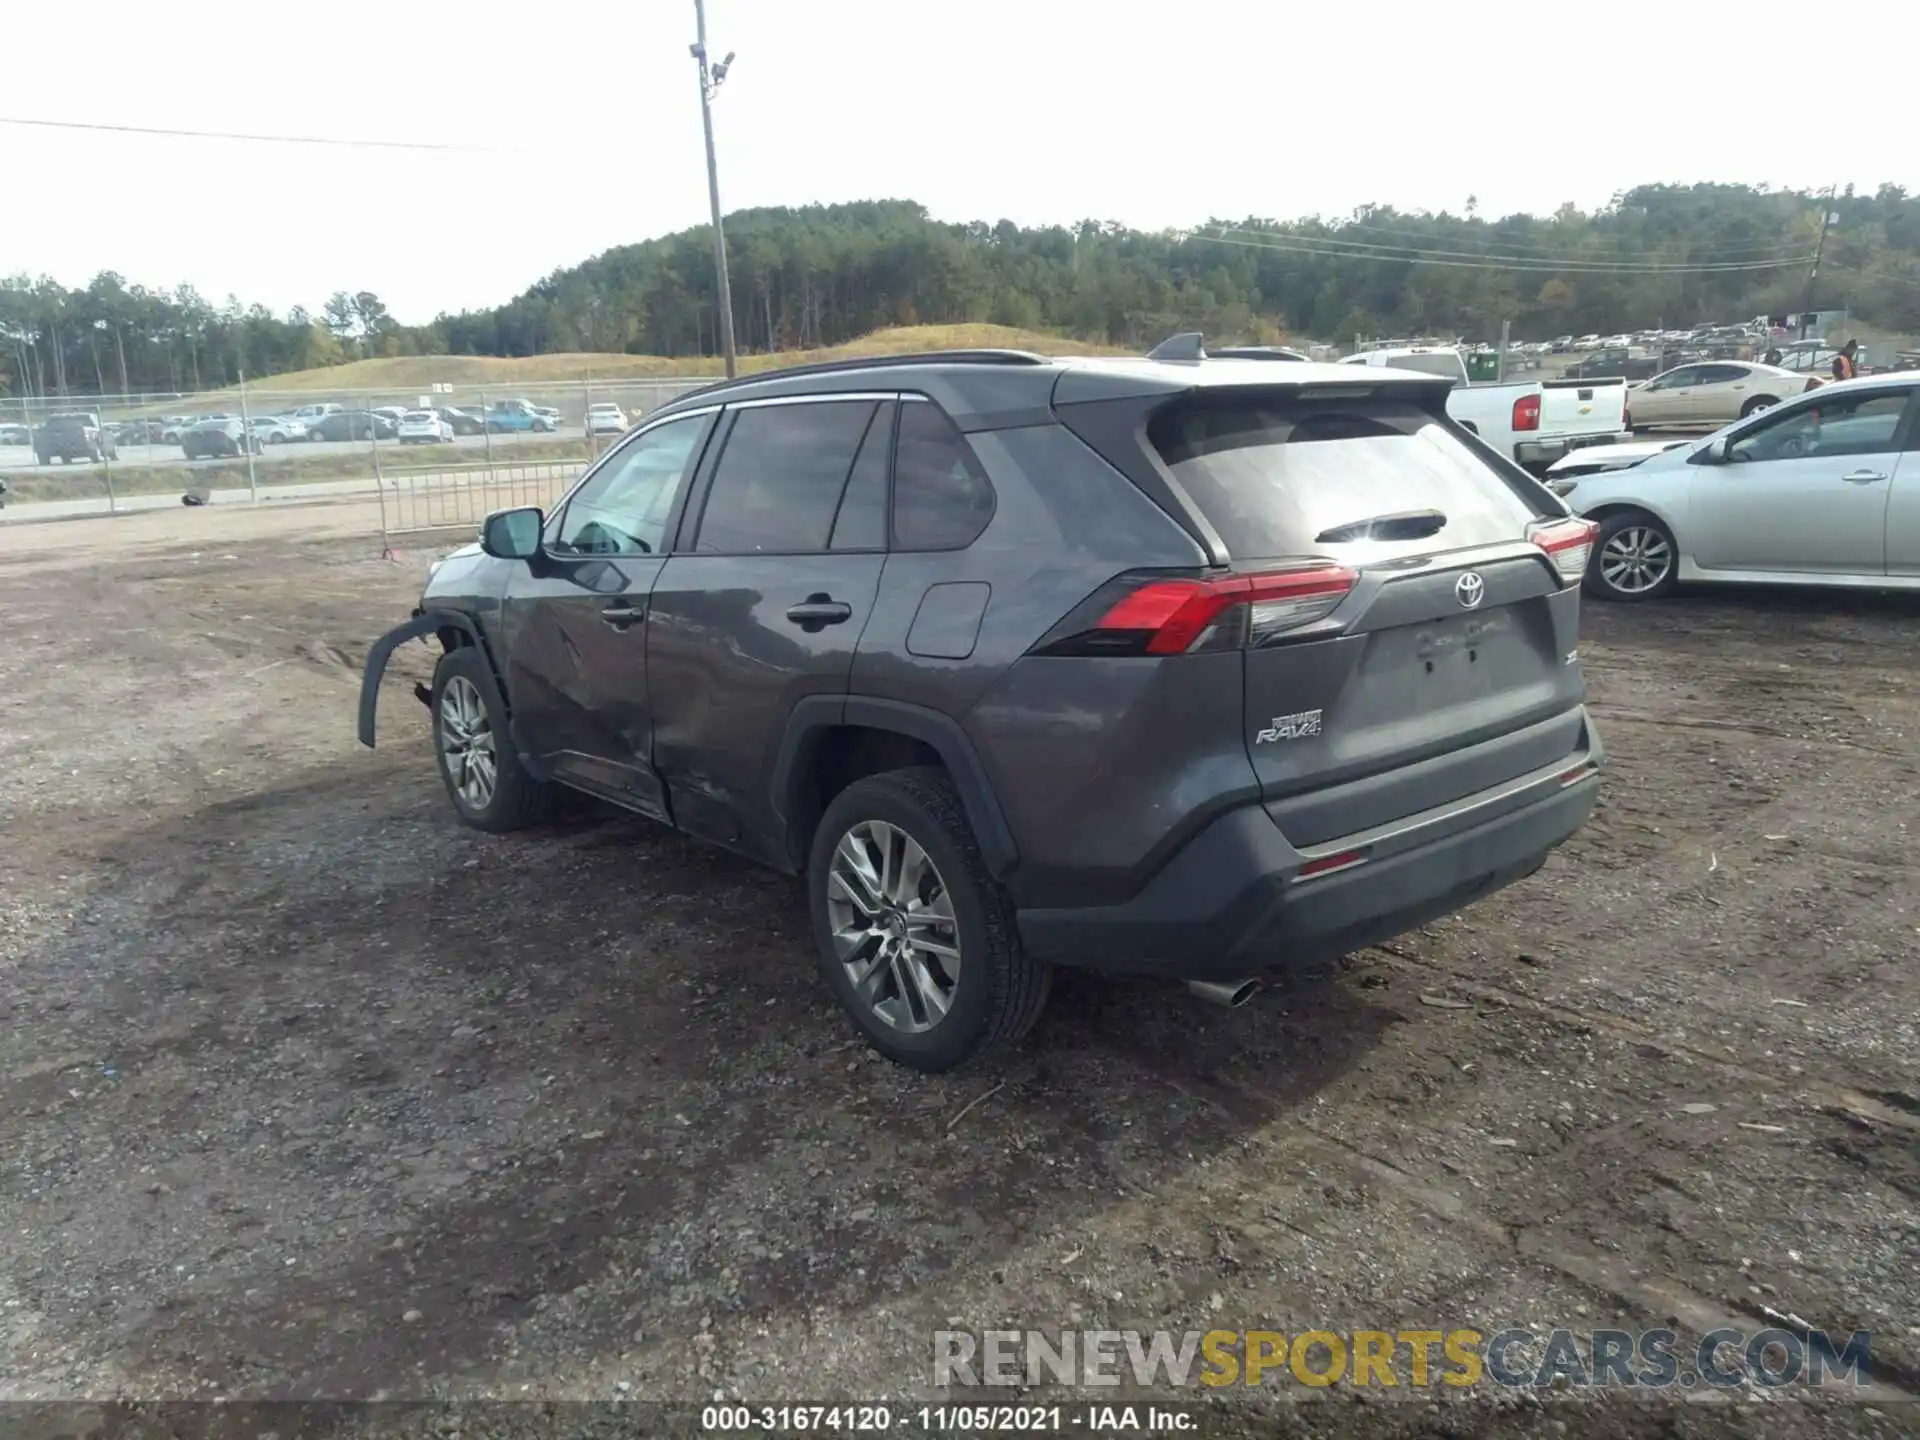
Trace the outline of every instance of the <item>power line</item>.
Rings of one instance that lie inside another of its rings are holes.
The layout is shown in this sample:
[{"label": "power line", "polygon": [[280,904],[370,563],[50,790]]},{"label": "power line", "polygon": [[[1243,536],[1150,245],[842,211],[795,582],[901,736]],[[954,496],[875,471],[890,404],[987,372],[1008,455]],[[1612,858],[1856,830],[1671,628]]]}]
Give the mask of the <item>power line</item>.
[{"label": "power line", "polygon": [[1432,259],[1436,264],[1451,260],[1468,260],[1506,269],[1545,268],[1565,272],[1616,273],[1703,272],[1798,266],[1807,262],[1805,253],[1783,259],[1754,262],[1640,262],[1596,260],[1579,255],[1565,258],[1488,256],[1485,252],[1384,245],[1326,237],[1244,230],[1233,227],[1219,227],[1221,234],[1210,238],[1225,239],[1228,235],[1250,236],[1262,242],[1273,241],[1331,247],[1336,254],[1351,251],[1361,252],[1351,258],[1377,258],[1392,260]]},{"label": "power line", "polygon": [[1480,253],[1388,247],[1327,239],[1264,235],[1258,239],[1236,238],[1232,231],[1213,234],[1188,232],[1191,238],[1261,250],[1386,263],[1426,264],[1444,267],[1549,274],[1697,274],[1750,272],[1803,267],[1809,256],[1759,262],[1690,264],[1593,262],[1581,260],[1558,261],[1486,257]]},{"label": "power line", "polygon": [[372,139],[278,135],[152,127],[7,116],[0,116],[0,125],[183,138],[231,140],[264,143],[418,151],[457,152],[485,152],[490,148],[464,145]]},{"label": "power line", "polygon": [[[1735,257],[1760,256],[1777,259],[1791,250],[1795,255],[1805,253],[1788,242],[1764,242],[1757,244],[1715,248],[1718,258],[1731,259]],[[1432,233],[1375,225],[1359,221],[1320,222],[1341,232],[1352,230],[1429,242],[1436,238]],[[1484,244],[1488,252],[1507,250],[1515,252],[1518,258],[1551,258],[1560,252],[1559,247],[1506,240],[1490,235]],[[1448,235],[1437,238],[1458,240],[1466,237]]]}]

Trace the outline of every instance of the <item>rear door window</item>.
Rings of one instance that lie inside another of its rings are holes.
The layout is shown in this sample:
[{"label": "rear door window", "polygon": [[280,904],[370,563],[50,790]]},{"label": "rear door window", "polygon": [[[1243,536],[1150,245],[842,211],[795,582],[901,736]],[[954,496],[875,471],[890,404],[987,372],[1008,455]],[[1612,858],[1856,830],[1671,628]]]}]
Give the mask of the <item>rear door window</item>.
[{"label": "rear door window", "polygon": [[736,416],[714,472],[694,548],[701,553],[735,554],[825,552],[848,477],[877,406],[872,400],[797,403],[743,407]]},{"label": "rear door window", "polygon": [[886,548],[889,463],[893,438],[895,402],[882,403],[871,420],[843,494],[831,532],[830,543],[833,550],[877,550]]},{"label": "rear door window", "polygon": [[[1312,400],[1263,396],[1258,399],[1205,399],[1165,409],[1150,422],[1149,439],[1176,479],[1238,560],[1329,555],[1356,563],[1523,539],[1528,523],[1546,513],[1540,500],[1526,495],[1437,420],[1409,402],[1375,398]],[[1415,512],[1436,512],[1441,520],[1405,523],[1378,538],[1352,538],[1353,526]]]}]

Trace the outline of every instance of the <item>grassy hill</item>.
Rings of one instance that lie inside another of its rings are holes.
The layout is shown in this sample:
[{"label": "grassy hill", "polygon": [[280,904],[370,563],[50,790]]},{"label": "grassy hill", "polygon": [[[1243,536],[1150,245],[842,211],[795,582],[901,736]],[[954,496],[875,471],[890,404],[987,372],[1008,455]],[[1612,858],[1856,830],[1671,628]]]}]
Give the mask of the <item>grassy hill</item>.
[{"label": "grassy hill", "polygon": [[[675,376],[717,376],[725,372],[721,360],[604,353],[559,353],[520,358],[465,356],[414,356],[360,360],[338,366],[269,376],[250,386],[252,393],[375,392],[416,389],[439,381],[463,386],[533,384],[592,379],[640,379]],[[1037,331],[982,324],[901,327],[876,331],[839,347],[740,356],[740,370],[747,373],[794,364],[929,350],[969,348],[1013,348],[1048,354],[1096,355],[1128,353],[1109,346],[1095,345]]]}]

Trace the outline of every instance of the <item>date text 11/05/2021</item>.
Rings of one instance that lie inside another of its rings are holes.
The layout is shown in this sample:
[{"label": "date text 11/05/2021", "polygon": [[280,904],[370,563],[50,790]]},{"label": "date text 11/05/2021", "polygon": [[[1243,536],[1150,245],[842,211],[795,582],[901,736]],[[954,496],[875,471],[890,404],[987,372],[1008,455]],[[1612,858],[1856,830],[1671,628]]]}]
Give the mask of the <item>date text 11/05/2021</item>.
[{"label": "date text 11/05/2021", "polygon": [[702,1432],[788,1434],[807,1432],[842,1434],[905,1432],[930,1435],[1000,1433],[1082,1433],[1092,1435],[1136,1433],[1146,1436],[1172,1436],[1199,1432],[1199,1417],[1192,1408],[1164,1404],[1080,1403],[1065,1405],[954,1404],[896,1408],[882,1404],[786,1404],[772,1405],[716,1404],[703,1407],[700,1418]]}]

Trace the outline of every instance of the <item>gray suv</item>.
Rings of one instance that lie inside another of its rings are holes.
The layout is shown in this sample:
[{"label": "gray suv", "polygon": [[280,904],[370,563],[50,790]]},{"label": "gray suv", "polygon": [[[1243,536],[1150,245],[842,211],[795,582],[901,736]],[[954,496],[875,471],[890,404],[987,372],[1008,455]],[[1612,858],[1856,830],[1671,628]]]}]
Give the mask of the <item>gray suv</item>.
[{"label": "gray suv", "polygon": [[363,679],[359,738],[372,746],[380,676],[398,643],[431,636],[441,652],[427,703],[442,777],[460,819],[488,831],[538,822],[563,784],[805,877],[823,977],[871,1042],[892,1059],[927,1071],[951,1068],[1028,1029],[1060,964],[1181,978],[1208,997],[1236,1003],[1272,968],[1318,962],[1439,917],[1530,873],[1594,808],[1601,760],[1577,662],[1578,595],[1594,527],[1446,416],[1446,380],[1262,355],[1208,358],[1196,338],[1142,360],[1050,359],[1020,352],[954,352],[802,367],[711,385],[656,411],[590,468],[552,511],[504,510],[433,570],[415,616],[372,646]]}]

